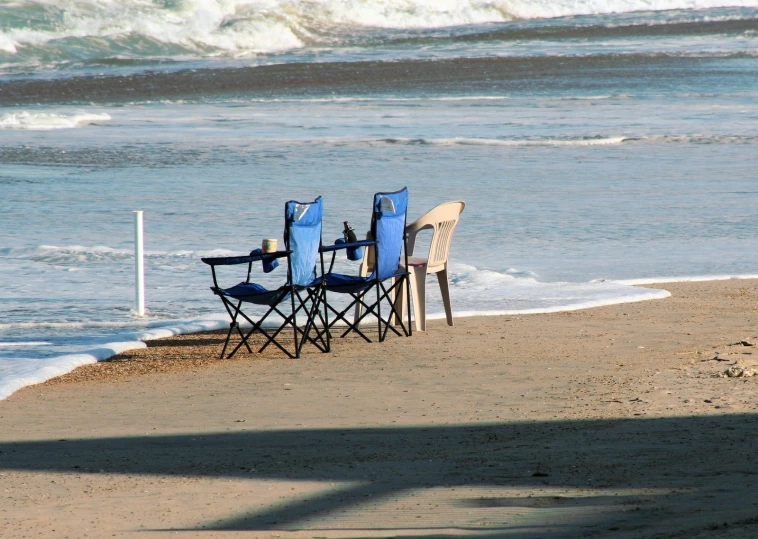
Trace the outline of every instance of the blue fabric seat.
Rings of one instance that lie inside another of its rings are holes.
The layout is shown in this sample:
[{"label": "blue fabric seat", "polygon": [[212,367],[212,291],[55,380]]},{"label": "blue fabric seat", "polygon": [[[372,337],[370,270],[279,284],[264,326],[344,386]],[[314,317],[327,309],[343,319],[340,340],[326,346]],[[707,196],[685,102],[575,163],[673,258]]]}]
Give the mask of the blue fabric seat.
[{"label": "blue fabric seat", "polygon": [[270,305],[278,299],[281,294],[286,295],[286,291],[282,292],[280,289],[269,290],[257,283],[249,283],[243,282],[230,288],[218,290],[218,294],[246,302],[254,303],[260,305]]},{"label": "blue fabric seat", "polygon": [[[263,253],[256,249],[249,256],[205,258],[201,260],[211,266],[213,279],[212,291],[220,297],[231,319],[230,326],[221,354],[223,359],[231,338],[235,332],[239,334],[241,340],[226,357],[231,358],[243,345],[251,353],[250,342],[254,334],[263,334],[264,342],[258,351],[262,352],[271,343],[291,357],[299,357],[305,343],[310,343],[323,352],[330,351],[330,339],[325,298],[325,285],[321,277],[323,273],[323,255],[321,251],[321,235],[323,211],[322,198],[318,197],[314,202],[304,203],[289,200],[285,205],[284,251],[273,253]],[[253,262],[260,262],[270,267],[272,261],[287,257],[287,281],[281,286],[272,290],[251,281]],[[248,264],[246,280],[228,288],[221,287],[218,282],[217,266]],[[256,321],[243,310],[245,303],[269,307],[266,313]],[[273,329],[264,327],[264,323],[274,312],[284,320],[281,325]],[[286,328],[292,329],[294,345],[291,349],[279,337]],[[245,320],[253,327],[244,333],[239,324],[241,318]]]},{"label": "blue fabric seat", "polygon": [[[331,311],[335,316],[329,324],[330,331],[340,320],[348,325],[341,337],[355,331],[367,341],[372,341],[359,327],[363,319],[370,315],[377,319],[378,337],[381,343],[390,330],[399,335],[411,336],[409,275],[407,261],[405,227],[409,195],[406,187],[398,192],[375,193],[372,208],[371,235],[373,239],[351,243],[340,243],[322,248],[322,252],[332,252],[332,264],[329,271],[318,281],[324,284],[327,295],[327,312]],[[357,247],[374,248],[376,262],[372,274],[365,276],[355,276],[331,272],[336,251]],[[347,294],[352,298],[347,307],[339,308],[329,301],[330,294]],[[359,305],[364,312],[352,320],[348,320],[347,313]],[[376,296],[367,299],[373,288]],[[408,303],[406,309],[401,308],[404,302]],[[384,304],[386,317],[381,313]],[[403,309],[408,315],[404,321]]]},{"label": "blue fabric seat", "polygon": [[346,275],[342,274],[330,273],[324,276],[323,281],[328,289],[335,291],[338,289],[344,293],[354,293],[366,291],[373,286],[373,280],[365,277]]}]

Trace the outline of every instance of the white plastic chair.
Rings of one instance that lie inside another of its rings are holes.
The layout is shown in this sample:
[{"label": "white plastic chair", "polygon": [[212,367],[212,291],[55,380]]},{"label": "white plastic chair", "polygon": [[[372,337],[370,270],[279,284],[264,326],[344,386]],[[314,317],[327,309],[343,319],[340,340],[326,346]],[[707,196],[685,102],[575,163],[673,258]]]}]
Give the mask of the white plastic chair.
[{"label": "white plastic chair", "polygon": [[[415,319],[415,328],[420,331],[426,331],[426,303],[425,292],[427,275],[436,274],[438,280],[443,301],[448,325],[454,325],[449,291],[448,276],[448,259],[454,230],[465,207],[465,201],[455,201],[439,205],[414,222],[406,226],[408,253],[408,263],[411,276],[410,280]],[[414,252],[417,235],[421,230],[433,229],[429,250],[425,258],[414,256]]]},{"label": "white plastic chair", "polygon": [[[426,303],[425,292],[427,275],[435,273],[439,283],[448,325],[454,326],[448,280],[448,258],[454,230],[465,207],[465,201],[455,201],[442,204],[434,208],[412,223],[406,226],[409,270],[411,274],[410,282],[415,319],[415,329],[421,331],[426,330]],[[432,237],[426,258],[413,256],[417,236],[420,231],[432,229]],[[365,251],[360,270],[360,276],[368,275],[374,268],[374,254],[372,249],[368,247]],[[398,298],[400,312],[405,313],[405,303],[403,298]],[[356,320],[360,317],[361,311],[360,305],[357,305],[355,311]],[[367,240],[372,238],[367,234]]]}]

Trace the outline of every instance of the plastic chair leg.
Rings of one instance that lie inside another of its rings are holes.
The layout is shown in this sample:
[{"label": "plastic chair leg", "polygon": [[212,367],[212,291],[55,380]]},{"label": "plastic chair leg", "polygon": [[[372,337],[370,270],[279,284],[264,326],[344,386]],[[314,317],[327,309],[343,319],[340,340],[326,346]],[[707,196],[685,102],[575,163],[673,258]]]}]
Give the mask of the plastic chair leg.
[{"label": "plastic chair leg", "polygon": [[[368,275],[368,250],[366,252],[360,266],[359,274],[362,278]],[[362,306],[360,302],[357,302],[354,311],[354,323],[360,328],[360,324],[362,312]],[[360,293],[359,297],[362,298],[364,294]]]},{"label": "plastic chair leg", "polygon": [[413,300],[413,304],[415,319],[415,326],[418,331],[425,331],[426,327],[425,308],[425,295],[426,273],[426,266],[421,267],[411,267],[411,285]]},{"label": "plastic chair leg", "polygon": [[448,325],[453,326],[454,325],[450,297],[447,269],[443,269],[436,273],[439,284],[444,306]]},{"label": "plastic chair leg", "polygon": [[[354,312],[354,323],[358,327],[360,327],[362,311],[362,305],[359,300],[355,305]],[[363,299],[363,293],[360,293],[359,296],[360,299]]]},{"label": "plastic chair leg", "polygon": [[[400,320],[393,311],[392,318],[393,325],[398,326],[402,325],[404,318],[405,320],[406,312],[405,287],[401,282],[392,293],[394,295],[394,299],[392,299],[395,308],[400,315]],[[395,285],[395,279],[393,279],[391,284]]]}]

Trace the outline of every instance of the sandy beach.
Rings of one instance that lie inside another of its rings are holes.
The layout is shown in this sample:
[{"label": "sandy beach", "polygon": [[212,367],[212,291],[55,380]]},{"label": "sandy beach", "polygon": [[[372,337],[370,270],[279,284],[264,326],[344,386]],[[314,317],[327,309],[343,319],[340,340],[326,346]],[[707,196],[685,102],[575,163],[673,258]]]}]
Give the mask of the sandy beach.
[{"label": "sandy beach", "polygon": [[196,334],[149,342],[149,346],[18,392],[0,403],[0,537],[161,537],[176,531],[182,536],[323,537],[488,536],[539,537],[750,537],[758,536],[758,472],[752,459],[758,432],[757,377],[723,374],[750,374],[758,359],[758,282],[749,279],[657,285],[673,293],[666,299],[546,315],[462,318],[451,329],[441,321],[430,322],[428,332],[368,345],[355,339],[337,340],[328,356],[309,349],[299,361],[274,353],[217,360],[222,335]]}]

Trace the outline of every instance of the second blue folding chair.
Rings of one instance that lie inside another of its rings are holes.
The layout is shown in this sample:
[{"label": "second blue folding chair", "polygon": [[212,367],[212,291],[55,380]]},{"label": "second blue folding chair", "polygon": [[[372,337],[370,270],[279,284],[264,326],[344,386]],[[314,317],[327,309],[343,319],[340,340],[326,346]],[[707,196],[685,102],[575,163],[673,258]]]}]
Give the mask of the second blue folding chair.
[{"label": "second blue folding chair", "polygon": [[[329,325],[330,329],[343,322],[347,327],[341,336],[354,332],[367,341],[372,341],[361,328],[361,322],[368,316],[376,317],[379,342],[384,341],[390,329],[397,335],[411,336],[410,298],[409,279],[405,230],[409,191],[405,188],[396,192],[376,193],[373,200],[371,226],[371,240],[337,244],[323,248],[324,252],[335,252],[342,249],[364,247],[373,249],[376,262],[370,276],[355,276],[332,272],[334,256],[329,270],[323,277],[327,294],[327,310],[335,314]],[[350,303],[342,309],[329,299],[332,294],[349,295]],[[355,317],[347,315],[360,305],[362,313]]]}]

